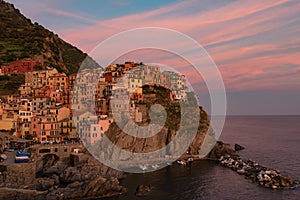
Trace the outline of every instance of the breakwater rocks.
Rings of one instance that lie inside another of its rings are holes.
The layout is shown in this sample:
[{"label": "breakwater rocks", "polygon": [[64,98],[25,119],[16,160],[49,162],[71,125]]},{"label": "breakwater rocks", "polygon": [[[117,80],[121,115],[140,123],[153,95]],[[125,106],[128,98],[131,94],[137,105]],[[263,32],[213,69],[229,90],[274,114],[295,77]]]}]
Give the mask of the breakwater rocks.
[{"label": "breakwater rocks", "polygon": [[247,178],[252,180],[253,182],[257,182],[261,186],[272,188],[274,189],[288,187],[293,187],[297,184],[296,183],[291,177],[287,176],[283,176],[279,170],[275,169],[268,168],[260,165],[257,162],[249,160],[244,160],[239,157],[232,158],[231,156],[227,155],[228,156],[223,156],[219,159],[221,167],[222,166],[227,167],[231,169],[241,175],[243,175]]},{"label": "breakwater rocks", "polygon": [[276,169],[269,168],[261,165],[254,161],[250,160],[245,160],[240,157],[236,152],[245,148],[236,144],[235,146],[235,150],[228,144],[218,141],[210,152],[207,156],[206,159],[214,160],[219,161],[221,166],[227,167],[231,169],[241,175],[245,175],[245,178],[250,179],[254,182],[256,182],[261,186],[275,189],[279,188],[294,187],[300,184],[293,180],[290,176],[286,176],[282,175],[280,171]]}]

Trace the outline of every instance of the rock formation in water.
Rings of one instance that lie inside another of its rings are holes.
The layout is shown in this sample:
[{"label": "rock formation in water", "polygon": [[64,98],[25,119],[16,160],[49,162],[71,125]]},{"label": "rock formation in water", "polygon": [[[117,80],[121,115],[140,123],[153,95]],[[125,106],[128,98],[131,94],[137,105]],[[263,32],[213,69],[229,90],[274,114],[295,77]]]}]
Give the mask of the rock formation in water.
[{"label": "rock formation in water", "polygon": [[244,175],[247,179],[251,179],[253,182],[257,182],[260,186],[272,188],[274,189],[288,187],[293,187],[298,183],[289,176],[282,175],[280,171],[276,169],[269,168],[261,165],[254,161],[242,159],[239,155],[236,154],[234,149],[228,144],[218,141],[215,146],[207,156],[207,158],[219,161],[221,166],[227,167],[231,169],[241,175]]},{"label": "rock formation in water", "polygon": [[234,147],[235,152],[236,151],[240,151],[245,149],[246,148],[238,144],[235,144]]}]

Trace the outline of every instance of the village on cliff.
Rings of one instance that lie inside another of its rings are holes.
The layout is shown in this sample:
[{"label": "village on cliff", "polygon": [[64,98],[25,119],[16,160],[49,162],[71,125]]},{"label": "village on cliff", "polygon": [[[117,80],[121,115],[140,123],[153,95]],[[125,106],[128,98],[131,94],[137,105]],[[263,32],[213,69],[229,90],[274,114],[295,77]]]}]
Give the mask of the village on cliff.
[{"label": "village on cliff", "polygon": [[[2,66],[0,72],[0,79],[4,79],[11,76],[22,75],[26,78],[24,82],[18,89],[18,92],[13,94],[2,94],[0,100],[0,129],[1,133],[0,142],[0,151],[15,145],[29,145],[34,143],[51,144],[64,143],[74,141],[84,141],[91,144],[101,140],[102,136],[114,119],[112,110],[115,109],[119,113],[129,111],[131,118],[136,122],[143,122],[143,118],[146,107],[143,103],[143,85],[157,85],[170,89],[170,100],[176,101],[185,99],[188,91],[185,76],[175,72],[169,71],[165,71],[161,72],[160,66],[150,66],[142,63],[126,62],[123,64],[113,64],[103,69],[82,69],[78,73],[68,75],[53,68],[47,67],[41,59],[36,59],[26,58],[21,60],[17,60],[8,66]],[[116,91],[118,95],[129,99],[129,105],[125,105],[121,102],[117,101],[115,97]]]}]

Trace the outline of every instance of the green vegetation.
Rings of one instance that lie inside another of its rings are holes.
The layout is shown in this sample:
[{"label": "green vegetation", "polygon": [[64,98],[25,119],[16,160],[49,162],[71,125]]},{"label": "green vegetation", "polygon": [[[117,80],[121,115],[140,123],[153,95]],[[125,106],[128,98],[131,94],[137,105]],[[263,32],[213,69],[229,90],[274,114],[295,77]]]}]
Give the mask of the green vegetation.
[{"label": "green vegetation", "polygon": [[[0,3],[0,66],[9,64],[17,59],[28,58],[32,58],[36,56],[42,57],[45,61],[46,66],[51,66],[57,68],[61,72],[69,74],[76,72],[87,55],[80,50],[64,41],[51,31],[49,31],[37,23],[32,23],[30,19],[28,19],[21,14],[19,10],[14,8],[14,6],[1,0]],[[100,67],[97,63],[89,57],[88,62],[89,67],[93,68]]]},{"label": "green vegetation", "polygon": [[10,75],[6,75],[0,76],[0,95],[9,94],[14,94],[18,92],[18,89],[21,85],[25,83],[25,78],[24,74],[14,74]]}]

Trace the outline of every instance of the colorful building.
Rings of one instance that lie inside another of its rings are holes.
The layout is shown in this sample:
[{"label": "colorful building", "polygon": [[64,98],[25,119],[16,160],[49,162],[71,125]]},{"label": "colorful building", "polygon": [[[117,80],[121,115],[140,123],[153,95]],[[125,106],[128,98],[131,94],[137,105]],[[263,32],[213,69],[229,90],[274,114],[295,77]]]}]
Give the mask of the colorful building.
[{"label": "colorful building", "polygon": [[18,60],[14,61],[13,63],[7,66],[2,66],[2,73],[4,74],[21,73],[32,72],[37,70],[36,66],[38,65],[40,66],[44,66],[44,64],[43,60],[33,60],[30,58],[24,58],[26,59]]}]

